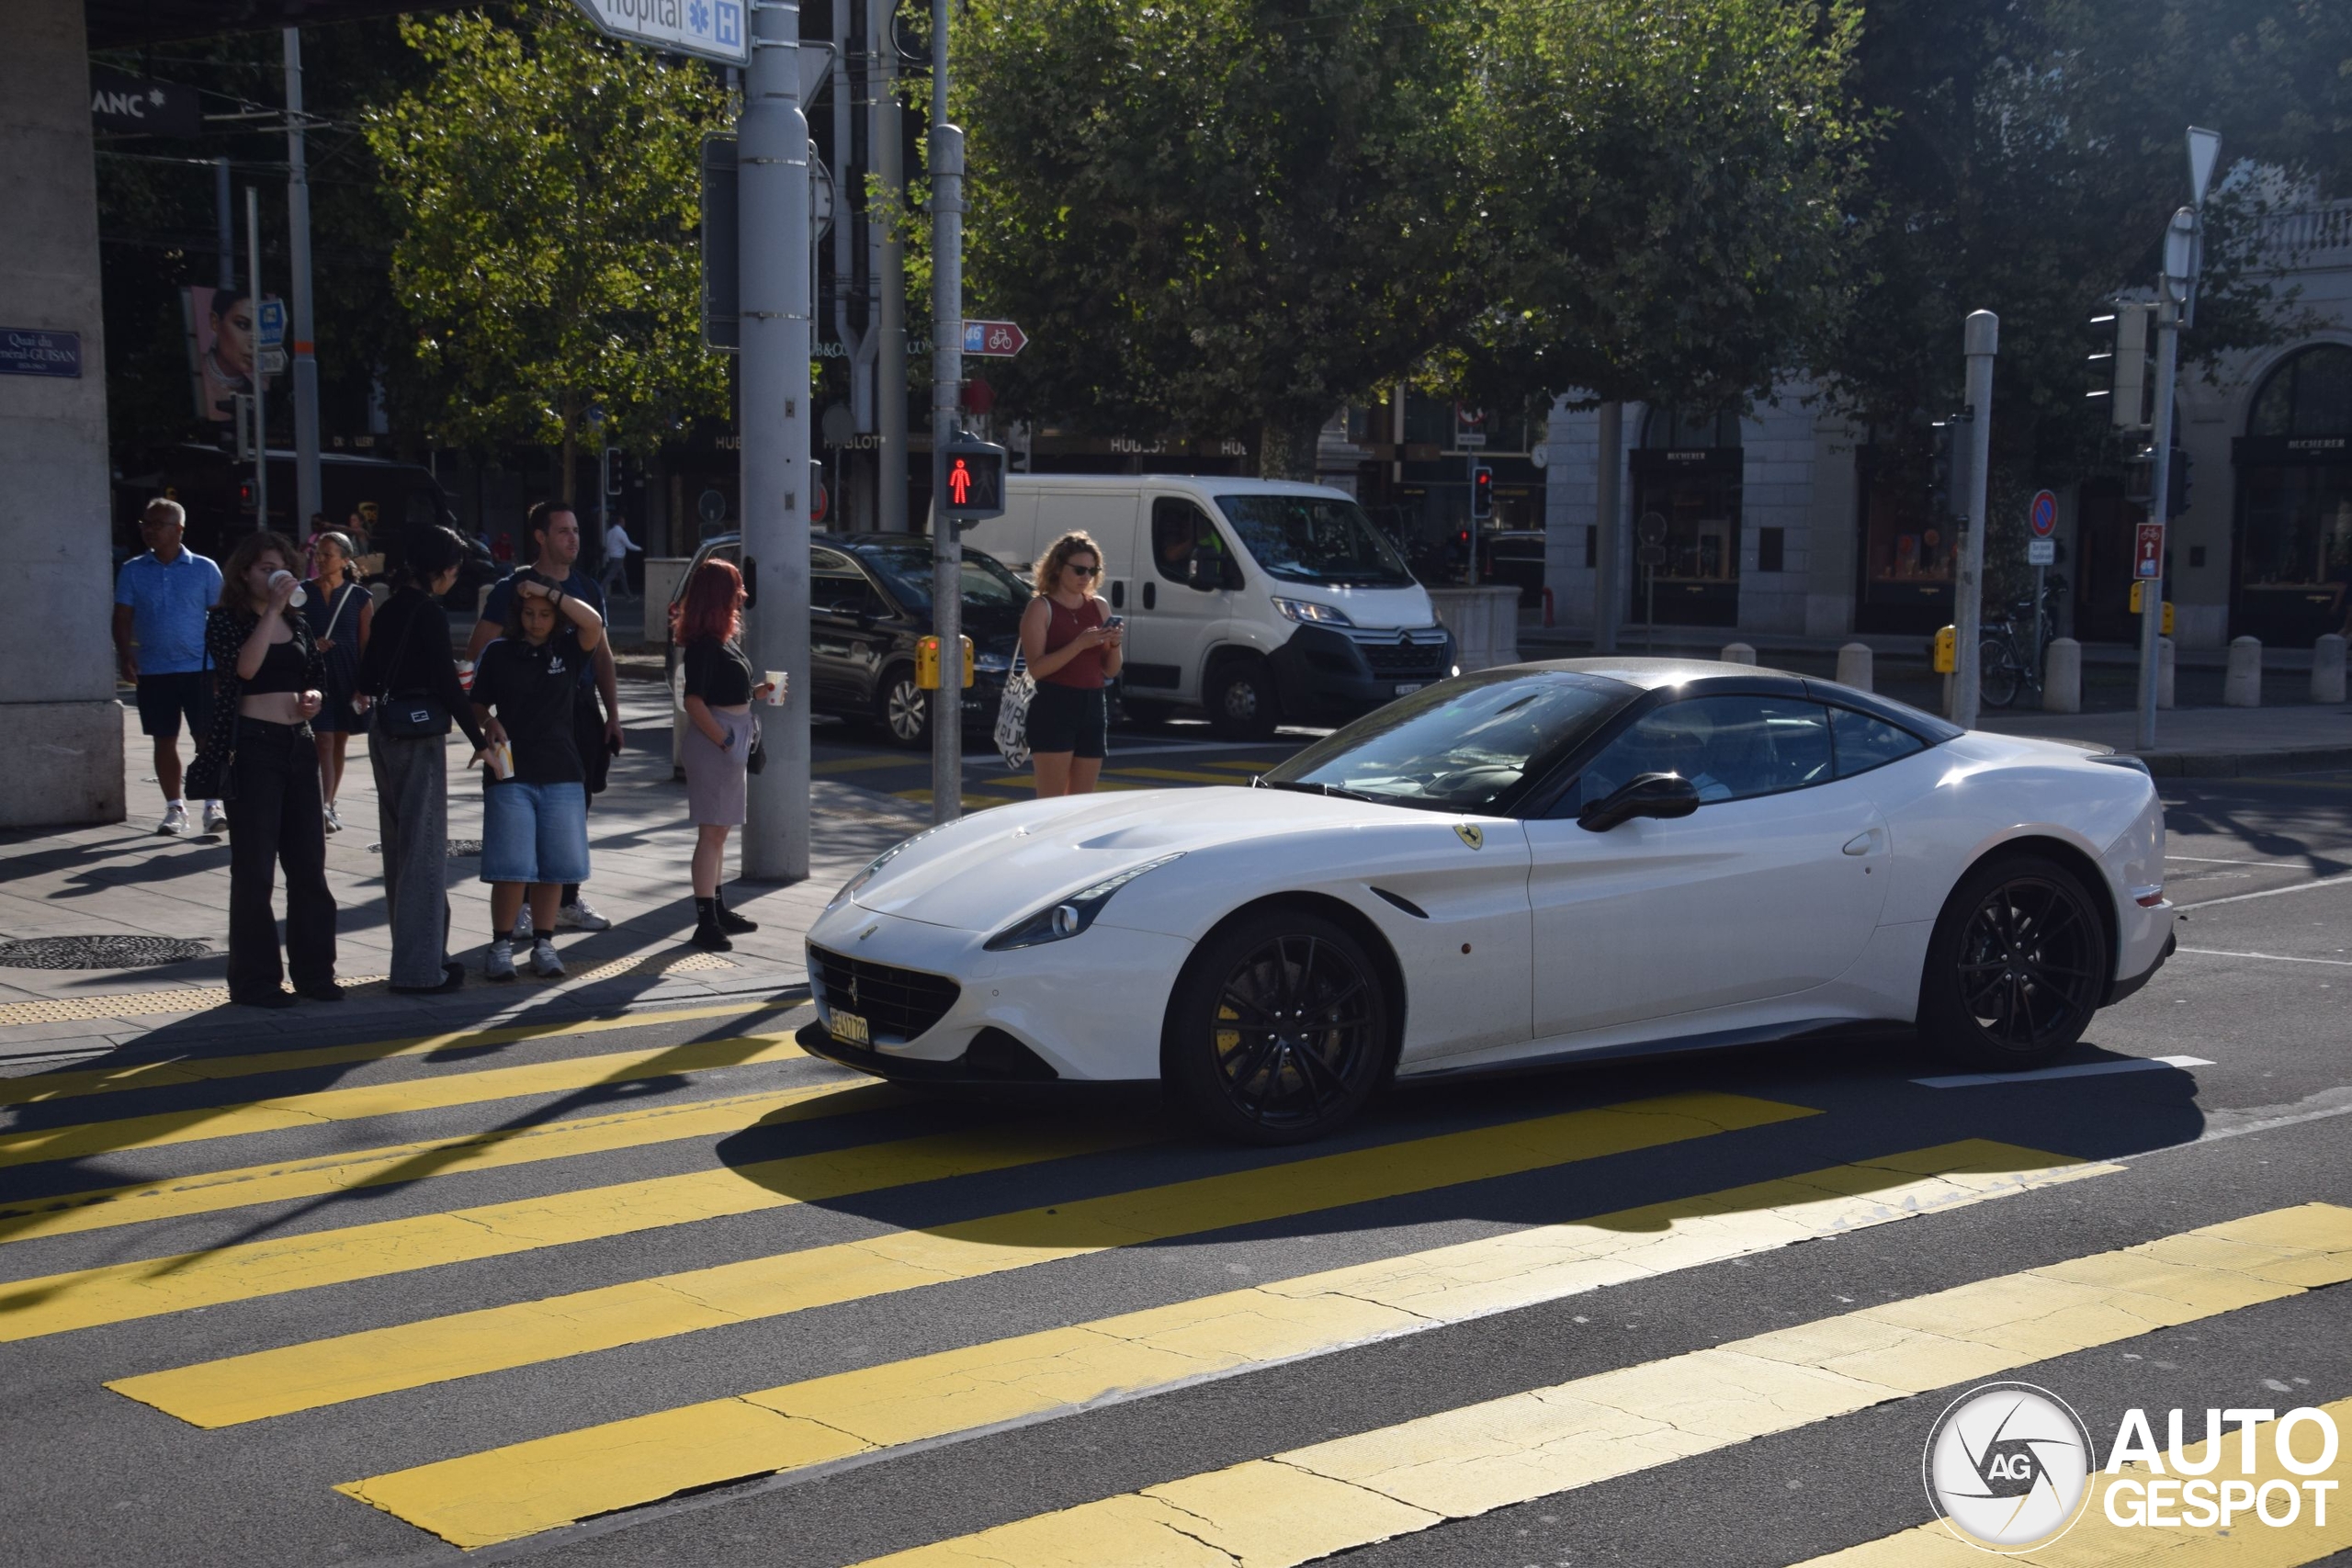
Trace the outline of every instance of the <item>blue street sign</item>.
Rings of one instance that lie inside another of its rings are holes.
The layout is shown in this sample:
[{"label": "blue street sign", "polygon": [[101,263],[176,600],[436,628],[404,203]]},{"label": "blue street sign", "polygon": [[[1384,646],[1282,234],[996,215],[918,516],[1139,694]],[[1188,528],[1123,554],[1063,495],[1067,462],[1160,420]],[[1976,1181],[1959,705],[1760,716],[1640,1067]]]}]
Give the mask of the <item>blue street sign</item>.
[{"label": "blue street sign", "polygon": [[28,329],[0,328],[0,374],[43,377],[79,378],[82,372],[79,333]]},{"label": "blue street sign", "polygon": [[284,343],[286,325],[286,310],[282,300],[274,297],[265,297],[258,304],[256,314],[257,344],[263,348],[281,348]]}]

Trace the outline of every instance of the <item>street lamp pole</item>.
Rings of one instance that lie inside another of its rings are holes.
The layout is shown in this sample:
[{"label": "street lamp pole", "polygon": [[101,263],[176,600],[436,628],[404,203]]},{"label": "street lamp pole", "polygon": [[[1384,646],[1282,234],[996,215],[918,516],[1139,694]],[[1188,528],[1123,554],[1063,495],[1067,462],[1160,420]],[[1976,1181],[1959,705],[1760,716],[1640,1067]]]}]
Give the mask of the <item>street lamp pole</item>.
[{"label": "street lamp pole", "polygon": [[810,871],[808,686],[810,248],[809,141],[800,97],[798,0],[754,0],[738,139],[740,310],[741,503],[743,567],[754,597],[746,629],[756,671],[781,671],[789,677],[786,706],[769,709],[762,730],[766,763],[749,782],[742,874],[756,881],[798,881]]},{"label": "street lamp pole", "polygon": [[962,182],[964,153],[962,131],[949,121],[949,0],[933,0],[933,80],[930,136],[934,250],[932,528],[934,550],[933,632],[938,640],[938,685],[929,707],[933,743],[933,816],[935,823],[948,822],[961,816],[963,667],[960,623],[961,555],[958,527],[945,516],[948,449],[957,434],[962,331]]},{"label": "street lamp pole", "polygon": [[[2174,214],[2165,236],[2164,271],[2158,281],[2156,370],[2151,434],[2150,521],[2169,533],[2171,461],[2179,332],[2194,284],[2198,214],[2185,206]],[[2154,551],[2154,574],[2139,578],[2141,610],[2137,745],[2143,752],[2155,745],[2165,547]]]},{"label": "street lamp pole", "polygon": [[1968,315],[1963,330],[1969,423],[1965,433],[1972,453],[1967,485],[1967,520],[1958,563],[1954,624],[1956,638],[1951,721],[1973,728],[1978,716],[1981,687],[1980,643],[1994,365],[1998,347],[1998,316],[1981,309]]}]

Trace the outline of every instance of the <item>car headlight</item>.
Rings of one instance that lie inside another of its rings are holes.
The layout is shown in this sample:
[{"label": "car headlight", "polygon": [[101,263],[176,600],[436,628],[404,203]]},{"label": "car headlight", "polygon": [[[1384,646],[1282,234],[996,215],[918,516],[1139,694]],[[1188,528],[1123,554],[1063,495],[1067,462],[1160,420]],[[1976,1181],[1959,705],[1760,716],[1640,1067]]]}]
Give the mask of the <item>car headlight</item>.
[{"label": "car headlight", "polygon": [[1279,613],[1294,622],[1347,626],[1353,624],[1346,615],[1336,607],[1317,602],[1277,596],[1272,596],[1271,602]]},{"label": "car headlight", "polygon": [[953,824],[942,823],[909,838],[876,858],[842,886],[824,907],[825,912],[831,911],[848,900],[870,881],[892,860],[925,839]]},{"label": "car headlight", "polygon": [[1182,851],[1135,866],[1079,890],[1039,910],[989,940],[984,945],[984,951],[1001,952],[1039,945],[1073,937],[1086,931],[1114,893],[1125,885],[1150,871],[1182,857]]}]

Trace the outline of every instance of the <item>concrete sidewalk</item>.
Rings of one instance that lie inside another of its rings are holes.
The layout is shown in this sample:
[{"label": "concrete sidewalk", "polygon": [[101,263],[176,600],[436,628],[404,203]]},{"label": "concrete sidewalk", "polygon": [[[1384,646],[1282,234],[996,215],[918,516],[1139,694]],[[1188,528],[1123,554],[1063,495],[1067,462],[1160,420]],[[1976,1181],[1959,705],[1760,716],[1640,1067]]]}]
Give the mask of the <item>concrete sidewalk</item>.
[{"label": "concrete sidewalk", "polygon": [[[671,780],[665,692],[625,682],[621,694],[629,742],[589,818],[594,868],[588,896],[615,924],[608,931],[560,933],[566,978],[492,986],[480,976],[489,935],[488,886],[478,880],[481,791],[461,770],[469,751],[460,734],[451,737],[451,953],[470,969],[466,988],[446,997],[392,996],[381,983],[390,960],[374,794],[364,737],[355,738],[338,807],[346,829],[327,839],[328,880],[338,905],[338,976],[349,994],[345,1001],[272,1011],[228,1006],[224,976],[229,852],[225,836],[174,839],[153,833],[163,806],[153,777],[151,748],[125,710],[130,821],[110,827],[0,834],[0,1071],[94,1055],[167,1034],[175,1048],[226,1035],[309,1036],[364,1029],[378,1036],[622,1010],[634,1006],[792,994],[805,983],[802,938],[827,897],[872,855],[928,825],[927,815],[894,798],[829,779],[815,784],[816,849],[809,880],[785,887],[729,886],[729,904],[763,926],[720,955],[685,945],[693,924],[684,784]],[[28,954],[7,947],[34,938],[170,938],[203,942],[207,954],[188,961],[104,970],[17,967]]]}]

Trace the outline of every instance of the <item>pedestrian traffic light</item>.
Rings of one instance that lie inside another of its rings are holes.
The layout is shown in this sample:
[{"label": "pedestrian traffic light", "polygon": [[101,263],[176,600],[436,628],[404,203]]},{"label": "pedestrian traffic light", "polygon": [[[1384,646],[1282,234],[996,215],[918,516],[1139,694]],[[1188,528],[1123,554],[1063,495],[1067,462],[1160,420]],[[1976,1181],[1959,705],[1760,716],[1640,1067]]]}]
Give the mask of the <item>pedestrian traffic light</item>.
[{"label": "pedestrian traffic light", "polygon": [[1969,421],[1965,415],[1956,414],[1930,425],[1930,446],[1928,478],[1928,513],[1930,520],[1939,522],[1958,516],[1965,504],[1965,467],[1971,455],[1968,446]]},{"label": "pedestrian traffic light", "polygon": [[2095,349],[2088,358],[2093,382],[2086,398],[2107,401],[2110,424],[2117,429],[2139,429],[2149,425],[2147,399],[2150,378],[2149,337],[2154,307],[2144,303],[2121,303],[2090,320]]},{"label": "pedestrian traffic light", "polygon": [[606,447],[603,455],[603,490],[605,496],[619,496],[624,487],[624,452],[618,448]]},{"label": "pedestrian traffic light", "polygon": [[1471,515],[1474,521],[1484,521],[1491,518],[1493,499],[1493,471],[1483,464],[1474,462],[1471,468]]},{"label": "pedestrian traffic light", "polygon": [[951,440],[945,449],[944,491],[934,502],[934,513],[962,526],[1004,514],[1005,447],[963,434]]}]

